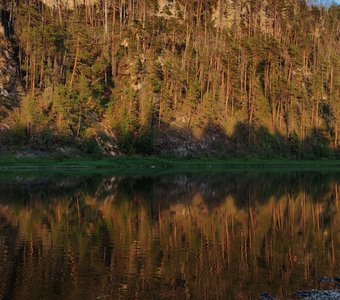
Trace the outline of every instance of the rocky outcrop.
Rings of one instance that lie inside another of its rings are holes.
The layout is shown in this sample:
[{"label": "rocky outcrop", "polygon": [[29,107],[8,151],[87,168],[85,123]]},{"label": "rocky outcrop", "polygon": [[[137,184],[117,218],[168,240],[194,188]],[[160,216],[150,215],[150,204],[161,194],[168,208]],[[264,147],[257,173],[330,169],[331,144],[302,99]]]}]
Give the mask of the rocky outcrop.
[{"label": "rocky outcrop", "polygon": [[[250,2],[241,1],[225,0],[218,0],[212,12],[212,20],[216,28],[230,30],[236,30],[242,26],[248,26],[249,19],[249,14],[251,10]],[[270,4],[265,0],[258,2],[257,8],[255,13],[253,13],[253,19],[252,21],[256,30],[269,33],[272,29],[272,24],[274,20],[267,14]]]},{"label": "rocky outcrop", "polygon": [[183,6],[184,5],[181,5],[179,1],[173,0],[158,0],[157,5],[158,3],[158,8],[156,14],[157,16],[162,17],[166,19],[177,18],[175,19],[181,18],[179,17],[185,18],[185,10]]},{"label": "rocky outcrop", "polygon": [[10,111],[19,106],[21,97],[23,92],[19,77],[17,64],[14,58],[14,53],[12,45],[7,36],[4,24],[5,24],[6,20],[4,11],[2,11],[1,16],[2,16],[0,24],[0,129],[8,126],[4,121],[8,116]]},{"label": "rocky outcrop", "polygon": [[53,7],[65,7],[70,9],[74,9],[74,7],[81,5],[92,5],[97,3],[99,1],[97,0],[42,0],[43,3],[48,6]]}]

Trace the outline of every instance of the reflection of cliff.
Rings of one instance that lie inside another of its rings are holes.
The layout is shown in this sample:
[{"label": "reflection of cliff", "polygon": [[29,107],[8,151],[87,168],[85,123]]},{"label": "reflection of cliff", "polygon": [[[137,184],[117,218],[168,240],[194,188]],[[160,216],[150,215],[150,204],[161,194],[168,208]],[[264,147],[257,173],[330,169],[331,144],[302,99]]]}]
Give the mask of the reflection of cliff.
[{"label": "reflection of cliff", "polygon": [[[203,186],[203,179],[191,177],[134,179],[105,179],[96,185],[93,181],[87,180],[82,193],[49,194],[45,199],[39,194],[31,192],[31,201],[23,205],[18,201],[5,200],[3,191],[0,207],[1,225],[0,258],[0,266],[5,283],[0,286],[0,296],[11,295],[10,286],[15,285],[15,299],[29,295],[35,299],[48,299],[48,295],[57,293],[61,299],[95,299],[99,297],[110,299],[162,299],[202,298],[256,299],[260,292],[269,291],[285,300],[290,291],[311,286],[319,276],[330,276],[340,268],[340,213],[339,209],[340,193],[339,177],[328,175],[321,183],[319,175],[279,176],[281,189],[277,195],[273,192],[277,186],[270,183],[276,176],[267,177],[268,185],[263,188],[271,187],[270,197],[257,202],[254,193],[248,193],[249,201],[241,202],[231,193],[224,193],[234,187],[239,177],[239,190],[246,177],[233,174],[234,180],[227,183],[222,175],[207,177]],[[209,190],[219,200],[212,203],[205,198]],[[7,253],[21,258],[16,264],[12,264]],[[300,177],[300,185],[296,188],[296,179]],[[170,192],[175,187],[179,193]],[[257,175],[260,184],[262,175]],[[316,192],[311,192],[311,185]]]},{"label": "reflection of cliff", "polygon": [[76,177],[74,176],[68,177],[62,176],[50,177],[38,177],[34,176],[32,177],[18,176],[12,179],[0,180],[0,203],[6,203],[10,200],[10,203],[16,202],[21,206],[30,201],[43,201],[47,199],[59,200],[60,199],[73,199],[84,193],[91,195],[95,194],[99,184],[101,183],[101,178],[88,176]]},{"label": "reflection of cliff", "polygon": [[158,203],[163,207],[167,207],[172,203],[187,203],[197,194],[201,195],[208,206],[212,208],[224,201],[227,197],[231,197],[235,200],[235,204],[239,209],[250,205],[254,205],[258,202],[264,203],[273,198],[277,198],[289,194],[293,196],[303,191],[314,201],[318,200],[319,195],[329,194],[329,183],[334,182],[340,182],[340,174],[336,172],[296,172],[292,173],[286,172],[260,172],[246,171],[238,172],[235,171],[221,174],[172,175],[157,177],[140,177],[130,178],[105,176],[101,175],[93,176],[66,176],[62,175],[42,178],[36,176],[28,177],[17,177],[12,180],[0,180],[0,201],[14,200],[19,202],[24,199],[41,200],[48,198],[75,198],[84,193],[101,200],[112,198],[127,198],[136,199],[141,198]]},{"label": "reflection of cliff", "polygon": [[175,202],[184,202],[193,197],[196,193],[200,193],[209,207],[212,207],[221,202],[228,196],[232,196],[235,200],[235,205],[240,208],[248,205],[252,205],[258,202],[265,202],[274,197],[276,198],[288,194],[297,194],[302,190],[306,192],[311,198],[316,200],[318,195],[327,193],[330,181],[335,180],[340,182],[340,174],[333,174],[318,172],[313,173],[299,172],[294,173],[256,172],[232,172],[219,175],[211,175],[207,174],[175,177],[162,177],[154,180],[153,188],[153,192],[156,198],[168,203]]}]

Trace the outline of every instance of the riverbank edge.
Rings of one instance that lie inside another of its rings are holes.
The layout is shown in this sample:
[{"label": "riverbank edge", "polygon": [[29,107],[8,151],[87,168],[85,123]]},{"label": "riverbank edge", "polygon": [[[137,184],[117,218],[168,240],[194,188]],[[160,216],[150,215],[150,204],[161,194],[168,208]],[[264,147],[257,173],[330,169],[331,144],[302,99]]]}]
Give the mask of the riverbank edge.
[{"label": "riverbank edge", "polygon": [[110,170],[135,169],[140,171],[144,169],[164,169],[189,170],[212,170],[235,169],[290,169],[317,170],[321,169],[340,170],[340,160],[262,160],[258,159],[246,160],[232,160],[207,158],[197,159],[185,159],[163,158],[152,156],[145,157],[141,156],[118,156],[120,157],[98,159],[84,158],[69,158],[65,159],[43,158],[28,158],[0,157],[0,171],[9,170],[64,169],[101,169]]}]

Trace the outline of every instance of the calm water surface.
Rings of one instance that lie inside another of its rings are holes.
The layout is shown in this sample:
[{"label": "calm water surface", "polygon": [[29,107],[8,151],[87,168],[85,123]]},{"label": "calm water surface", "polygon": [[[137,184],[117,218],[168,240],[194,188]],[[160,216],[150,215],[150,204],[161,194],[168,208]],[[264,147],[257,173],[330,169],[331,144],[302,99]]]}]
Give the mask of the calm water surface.
[{"label": "calm water surface", "polygon": [[267,292],[279,299],[294,299],[295,290],[337,288],[329,283],[320,283],[319,278],[323,276],[340,276],[340,173],[333,172],[315,173],[236,172],[227,174],[175,175],[148,177],[121,177],[98,175],[79,176],[61,175],[42,177],[30,175],[4,176],[0,180],[0,299],[254,299],[258,299],[261,292]]}]

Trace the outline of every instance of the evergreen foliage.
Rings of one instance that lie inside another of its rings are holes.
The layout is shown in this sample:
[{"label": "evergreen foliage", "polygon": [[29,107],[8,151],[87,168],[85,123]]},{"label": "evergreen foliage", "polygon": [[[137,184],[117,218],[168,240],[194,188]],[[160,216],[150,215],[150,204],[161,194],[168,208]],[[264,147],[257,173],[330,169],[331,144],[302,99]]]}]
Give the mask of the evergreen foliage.
[{"label": "evergreen foliage", "polygon": [[17,135],[21,126],[29,137],[46,135],[46,127],[52,137],[64,136],[85,142],[86,151],[96,151],[93,143],[98,131],[106,127],[114,132],[122,153],[155,153],[155,141],[171,127],[188,133],[199,141],[207,128],[215,127],[219,138],[228,140],[229,146],[224,148],[225,152],[261,153],[265,156],[321,157],[328,156],[339,148],[340,114],[340,6],[333,5],[329,7],[309,5],[303,0],[290,1],[286,0],[251,1],[231,0],[101,0],[91,2],[89,6],[77,5],[72,9],[61,5],[49,6],[38,0],[10,0],[5,9],[11,13],[6,25],[13,28],[11,39],[16,42],[21,77],[26,89],[26,95],[16,116],[17,123],[13,130]]}]

